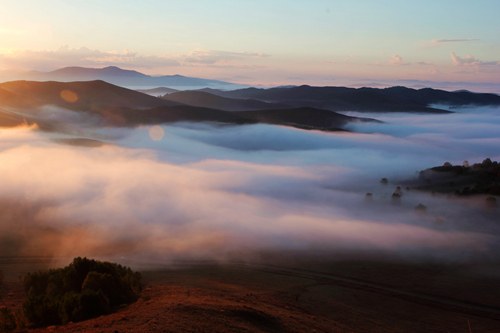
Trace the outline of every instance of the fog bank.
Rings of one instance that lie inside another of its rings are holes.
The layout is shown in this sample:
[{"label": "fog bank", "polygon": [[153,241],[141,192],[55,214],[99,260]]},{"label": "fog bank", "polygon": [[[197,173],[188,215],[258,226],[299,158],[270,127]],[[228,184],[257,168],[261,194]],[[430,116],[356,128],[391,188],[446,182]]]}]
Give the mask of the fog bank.
[{"label": "fog bank", "polygon": [[[0,130],[0,203],[1,207],[0,244],[1,256],[116,256],[158,259],[168,261],[176,259],[228,259],[232,253],[250,253],[258,251],[309,251],[329,253],[352,251],[369,254],[378,251],[406,258],[453,261],[474,260],[497,260],[500,228],[498,211],[485,210],[482,197],[471,200],[452,200],[415,191],[404,192],[399,205],[391,202],[391,196],[399,182],[416,176],[416,172],[448,161],[456,164],[468,159],[471,164],[488,157],[500,161],[500,113],[498,109],[468,109],[452,115],[433,115],[369,114],[385,124],[360,123],[351,125],[350,129],[358,133],[329,133],[266,125],[226,126],[180,123],[161,127],[164,135],[151,140],[148,126],[131,129],[104,127],[93,119],[80,119],[62,110],[50,113],[51,121],[64,125],[65,130],[53,133],[26,126]],[[82,138],[102,141],[105,145],[90,147],[64,144],[67,138]],[[428,207],[427,214],[417,214],[414,209],[420,202]],[[382,177],[389,178],[389,185],[379,184]],[[367,192],[373,193],[373,201],[364,199]]]}]

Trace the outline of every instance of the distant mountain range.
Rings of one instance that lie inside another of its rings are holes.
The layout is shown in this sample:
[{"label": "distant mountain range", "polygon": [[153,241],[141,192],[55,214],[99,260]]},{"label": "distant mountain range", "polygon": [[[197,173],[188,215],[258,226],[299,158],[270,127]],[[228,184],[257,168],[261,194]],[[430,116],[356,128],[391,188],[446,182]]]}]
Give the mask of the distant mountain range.
[{"label": "distant mountain range", "polygon": [[369,118],[353,117],[337,113],[336,111],[447,113],[452,111],[433,108],[433,104],[440,103],[455,107],[470,105],[500,105],[500,96],[493,94],[478,94],[465,91],[450,92],[426,88],[417,90],[404,87],[395,87],[382,89],[372,88],[318,87],[305,86],[264,89],[250,88],[228,91],[207,88],[193,91],[178,91],[163,87],[156,90],[145,90],[149,93],[166,93],[160,97],[114,85],[101,80],[91,81],[65,82],[15,81],[0,83],[0,126],[13,126],[23,123],[37,123],[41,129],[49,131],[61,130],[64,119],[55,121],[44,112],[39,112],[45,106],[52,106],[92,115],[92,123],[97,126],[129,127],[176,122],[210,122],[235,125],[260,123],[326,131],[342,131],[349,122],[377,121]]},{"label": "distant mountain range", "polygon": [[[489,105],[500,105],[500,96],[495,94],[479,93],[473,93],[465,91],[450,92],[428,88],[414,89],[403,87],[394,87],[381,89],[375,88],[320,87],[305,86],[285,88],[272,88],[268,89],[250,88],[227,91],[205,88],[200,91],[221,97],[235,99],[251,99],[271,103],[277,103],[297,107],[311,107],[336,111],[383,112],[409,112],[444,113],[449,111],[433,108],[432,104],[443,104],[456,107],[470,105],[484,106]],[[176,94],[172,94],[165,98],[173,100]]]},{"label": "distant mountain range", "polygon": [[138,89],[139,92],[154,96],[161,96],[172,93],[179,92],[179,90],[165,87],[157,87],[159,88],[145,89]]},{"label": "distant mountain range", "polygon": [[103,81],[73,82],[61,82],[13,81],[0,84],[0,126],[14,126],[24,122],[31,123],[37,123],[40,128],[50,131],[56,131],[59,125],[45,118],[39,118],[38,113],[39,107],[51,105],[89,114],[98,117],[101,126],[131,127],[141,125],[146,125],[176,122],[212,122],[237,125],[262,123],[294,127],[304,129],[313,129],[327,131],[341,131],[347,123],[355,121],[376,121],[372,119],[347,116],[330,111],[308,107],[300,108],[273,109],[276,105],[258,101],[233,100],[201,92],[193,92],[203,96],[203,100],[215,101],[228,109],[231,104],[241,107],[246,103],[255,107],[259,106],[258,111],[230,111],[213,108],[194,106],[174,100],[159,98],[136,91],[113,85]]},{"label": "distant mountain range", "polygon": [[164,86],[171,87],[190,87],[194,88],[207,87],[213,87],[225,89],[235,89],[247,86],[223,81],[198,78],[189,77],[178,75],[152,76],[148,75],[132,70],[126,70],[113,66],[102,68],[101,69],[77,67],[67,67],[49,72],[32,71],[26,72],[6,72],[0,73],[0,80],[4,81],[17,80],[46,81],[57,81],[64,82],[101,80],[116,85],[128,87],[160,87]]}]

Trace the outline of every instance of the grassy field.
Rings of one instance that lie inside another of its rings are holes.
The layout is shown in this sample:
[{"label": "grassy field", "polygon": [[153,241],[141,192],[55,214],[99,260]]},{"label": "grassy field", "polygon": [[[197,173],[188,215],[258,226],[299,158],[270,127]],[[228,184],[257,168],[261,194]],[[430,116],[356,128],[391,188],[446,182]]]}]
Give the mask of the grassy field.
[{"label": "grassy field", "polygon": [[[84,322],[48,328],[52,331],[95,332],[153,331],[174,332],[419,332],[469,332],[469,323],[473,332],[497,332],[500,325],[500,271],[496,265],[457,265],[413,264],[366,260],[362,261],[348,260],[333,262],[308,260],[277,264],[216,263],[181,263],[171,266],[143,266],[144,289],[138,302],[119,309],[113,314]],[[17,275],[24,272],[54,265],[50,260],[20,259],[2,260],[0,267],[8,278],[2,289],[0,305],[19,308],[24,298]],[[32,331],[46,331],[46,328],[39,328]]]}]

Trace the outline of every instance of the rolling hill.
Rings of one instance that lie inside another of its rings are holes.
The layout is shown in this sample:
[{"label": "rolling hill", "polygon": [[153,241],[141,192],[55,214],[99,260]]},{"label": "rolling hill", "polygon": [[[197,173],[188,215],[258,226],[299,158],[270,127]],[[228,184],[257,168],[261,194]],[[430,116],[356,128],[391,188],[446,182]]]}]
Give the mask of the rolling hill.
[{"label": "rolling hill", "polygon": [[335,111],[388,112],[412,112],[435,113],[446,113],[447,111],[430,107],[431,104],[447,104],[453,106],[480,105],[500,105],[500,96],[493,94],[478,94],[464,91],[450,92],[428,88],[418,90],[404,87],[394,87],[382,89],[370,88],[322,87],[300,86],[301,87],[261,89],[249,88],[230,91],[224,91],[213,89],[205,89],[201,91],[228,98],[245,99],[253,99],[275,103],[281,103],[297,107],[310,107],[321,108]]},{"label": "rolling hill", "polygon": [[10,108],[35,108],[44,104],[40,101],[35,99],[29,96],[23,96],[14,92],[4,89],[0,87],[0,106]]},{"label": "rolling hill", "polygon": [[[54,105],[73,110],[86,111],[107,106],[135,108],[136,109],[151,108],[159,106],[169,106],[178,105],[179,103],[161,99],[132,90],[120,87],[101,81],[73,82],[47,82],[25,81],[13,81],[0,84],[0,94],[6,95],[3,99],[0,95],[0,106],[23,107],[23,101],[36,101],[36,106],[45,105]],[[12,105],[15,101],[18,106]]]},{"label": "rolling hill", "polygon": [[286,126],[310,130],[335,131],[344,131],[343,127],[350,122],[369,121],[378,122],[377,120],[366,118],[362,118],[347,116],[330,111],[311,108],[302,108],[271,110],[249,111],[227,111],[183,105],[176,106],[162,106],[145,110],[137,110],[126,108],[107,108],[102,115],[107,126],[127,126],[132,127],[140,125],[147,125],[180,122],[212,122],[224,124],[238,125],[264,123],[265,124]]},{"label": "rolling hill", "polygon": [[291,108],[289,105],[269,103],[257,100],[249,99],[235,99],[218,96],[207,92],[199,91],[185,91],[181,92],[177,92],[163,96],[162,98],[166,100],[194,106],[218,109],[229,111],[247,111],[258,110],[281,109]]}]

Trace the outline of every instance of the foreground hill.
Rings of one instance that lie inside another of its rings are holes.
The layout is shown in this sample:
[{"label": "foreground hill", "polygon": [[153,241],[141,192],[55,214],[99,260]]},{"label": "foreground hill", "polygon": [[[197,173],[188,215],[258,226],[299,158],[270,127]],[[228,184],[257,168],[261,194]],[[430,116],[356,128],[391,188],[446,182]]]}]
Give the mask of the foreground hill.
[{"label": "foreground hill", "polygon": [[[151,108],[159,106],[179,105],[179,103],[168,101],[135,91],[120,87],[101,81],[71,82],[58,82],[12,81],[0,84],[0,94],[4,91],[10,92],[12,96],[9,98],[0,99],[0,106],[22,107],[27,107],[26,101],[32,100],[36,100],[37,105],[54,105],[73,110],[89,111],[93,108],[111,106],[117,107],[142,108]],[[4,104],[4,101],[10,101],[10,104]],[[17,106],[12,105],[16,102]]]},{"label": "foreground hill", "polygon": [[[499,287],[498,267],[490,264],[465,265],[461,264],[447,265],[440,263],[395,263],[372,260],[361,260],[318,262],[309,258],[305,263],[275,266],[269,265],[220,264],[208,263],[204,265],[189,262],[166,270],[163,265],[151,266],[149,271],[142,270],[144,288],[138,301],[130,305],[121,307],[111,314],[81,322],[45,327],[30,327],[23,331],[36,332],[262,332],[326,332],[345,333],[358,332],[369,333],[410,332],[470,332],[497,332],[500,315],[498,308]],[[2,261],[2,267],[6,273],[6,282],[0,289],[6,297],[0,298],[0,306],[6,306],[15,312],[20,310],[26,295],[17,278],[23,271],[31,271],[40,264],[32,258],[9,258]]]},{"label": "foreground hill", "polygon": [[478,94],[467,92],[450,92],[426,88],[418,90],[404,87],[396,87],[381,89],[369,88],[321,87],[302,86],[298,87],[291,87],[264,89],[250,88],[231,91],[224,91],[212,89],[203,89],[202,91],[228,98],[255,99],[268,102],[279,103],[300,107],[304,106],[328,109],[333,111],[390,112],[413,112],[436,113],[446,113],[447,111],[433,108],[428,105],[441,103],[455,106],[476,105],[500,105],[500,96],[493,94]]},{"label": "foreground hill", "polygon": [[163,99],[184,104],[201,107],[211,108],[229,111],[247,111],[258,110],[281,109],[291,108],[290,106],[282,104],[274,104],[252,99],[240,99],[226,98],[202,91],[185,91],[181,92],[177,92],[166,95],[162,97]]}]

